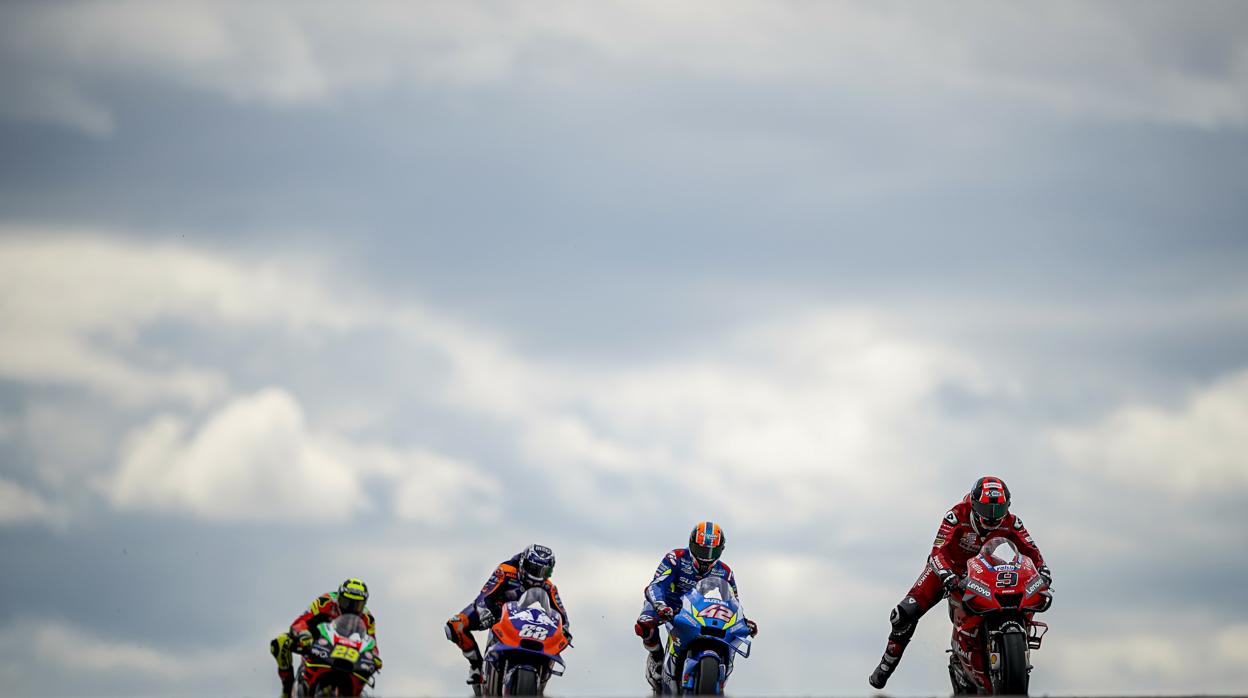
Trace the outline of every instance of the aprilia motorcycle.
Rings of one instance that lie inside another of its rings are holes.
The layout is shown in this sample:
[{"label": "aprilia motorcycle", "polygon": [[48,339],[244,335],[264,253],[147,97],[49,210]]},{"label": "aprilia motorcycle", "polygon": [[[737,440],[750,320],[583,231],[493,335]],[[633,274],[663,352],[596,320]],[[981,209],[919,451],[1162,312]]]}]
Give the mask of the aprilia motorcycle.
[{"label": "aprilia motorcycle", "polygon": [[503,607],[501,617],[492,627],[484,656],[484,690],[486,695],[541,695],[550,676],[561,676],[565,666],[561,654],[570,644],[563,630],[562,616],[553,607],[546,591],[541,588],[527,589],[518,600],[506,603]]},{"label": "aprilia motorcycle", "polygon": [[376,648],[375,638],[369,634],[364,619],[356,614],[344,614],[330,622],[324,622],[317,626],[318,639],[302,651],[303,657],[297,678],[296,696],[360,696],[365,686],[373,687],[377,670],[374,659]]},{"label": "aprilia motorcycle", "polygon": [[977,556],[969,560],[960,598],[955,594],[949,600],[954,627],[949,671],[954,694],[1027,695],[1030,670],[1030,650],[1039,649],[1048,625],[1032,620],[1035,613],[1047,610],[1051,601],[1046,581],[1038,572],[1032,560],[1019,552],[1014,543],[1003,537],[994,537],[984,543]]},{"label": "aprilia motorcycle", "polygon": [[703,579],[683,597],[680,612],[668,623],[667,656],[664,665],[662,688],[664,694],[695,694],[702,695],[721,694],[732,669],[735,656],[749,657],[751,646],[749,627],[731,586],[721,577],[708,577]]}]

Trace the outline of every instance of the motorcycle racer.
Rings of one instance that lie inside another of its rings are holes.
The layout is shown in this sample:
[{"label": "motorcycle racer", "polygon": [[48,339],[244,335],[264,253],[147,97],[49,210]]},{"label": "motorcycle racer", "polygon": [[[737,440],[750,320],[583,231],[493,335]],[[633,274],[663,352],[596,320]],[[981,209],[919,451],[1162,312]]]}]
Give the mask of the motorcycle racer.
[{"label": "motorcycle racer", "polygon": [[[720,560],[725,541],[722,529],[713,522],[707,521],[698,524],[691,532],[687,548],[671,550],[660,562],[652,580],[644,590],[644,602],[634,629],[648,652],[645,677],[655,691],[660,690],[663,655],[658,627],[673,618],[680,609],[682,597],[704,578],[713,576],[722,577],[737,595],[737,587],[732,570]],[[746,619],[751,635],[757,635],[757,623]]]},{"label": "motorcycle racer", "polygon": [[1009,489],[999,477],[985,476],[977,480],[969,493],[944,515],[933,544],[932,551],[922,572],[903,600],[892,610],[890,618],[891,629],[885,651],[880,662],[869,678],[870,685],[877,689],[882,689],[896,668],[903,653],[914,633],[919,619],[942,598],[959,591],[966,573],[966,562],[978,553],[980,546],[990,537],[1004,537],[1014,542],[1021,553],[1031,558],[1046,583],[1051,584],[1051,574],[1036,544],[1020,518],[1009,512],[1011,500]]},{"label": "motorcycle racer", "polygon": [[[282,633],[271,641],[270,649],[278,665],[278,674],[282,684],[282,696],[290,696],[293,690],[294,678],[292,651],[295,646],[301,649],[308,647],[314,640],[314,630],[318,625],[348,613],[360,615],[365,621],[368,633],[376,638],[375,618],[366,608],[369,593],[367,585],[359,578],[349,578],[340,585],[337,591],[327,592],[314,599],[307,610],[295,619],[286,633]],[[374,662],[379,671],[382,665],[379,654],[374,648]]]},{"label": "motorcycle racer", "polygon": [[558,593],[557,587],[550,579],[555,563],[554,551],[545,546],[534,544],[499,564],[472,603],[447,621],[445,628],[446,638],[459,647],[470,664],[469,685],[483,682],[482,657],[478,645],[470,631],[490,629],[501,615],[503,604],[516,600],[529,588],[540,587],[545,589],[562,618],[564,635],[570,643],[572,638],[568,615]]}]

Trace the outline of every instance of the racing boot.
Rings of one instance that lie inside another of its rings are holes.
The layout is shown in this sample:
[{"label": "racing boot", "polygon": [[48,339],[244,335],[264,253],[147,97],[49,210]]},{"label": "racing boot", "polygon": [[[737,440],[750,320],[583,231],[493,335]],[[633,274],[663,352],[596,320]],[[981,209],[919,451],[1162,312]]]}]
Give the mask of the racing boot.
[{"label": "racing boot", "polygon": [[880,662],[872,673],[869,678],[869,682],[872,687],[878,690],[882,690],[885,686],[889,678],[896,668],[901,656],[892,654],[887,651],[883,655]]},{"label": "racing boot", "polygon": [[871,686],[877,690],[883,689],[891,675],[895,670],[905,650],[917,627],[917,622],[924,612],[914,596],[908,596],[890,612],[890,623],[891,629],[885,651],[879,663],[868,679]]},{"label": "racing boot", "polygon": [[482,664],[479,660],[470,664],[470,672],[466,684],[471,686],[475,696],[481,696],[484,688],[484,677],[482,668]]},{"label": "racing boot", "polygon": [[648,653],[646,663],[646,679],[656,696],[662,692],[662,686],[663,654],[661,650],[657,650]]}]

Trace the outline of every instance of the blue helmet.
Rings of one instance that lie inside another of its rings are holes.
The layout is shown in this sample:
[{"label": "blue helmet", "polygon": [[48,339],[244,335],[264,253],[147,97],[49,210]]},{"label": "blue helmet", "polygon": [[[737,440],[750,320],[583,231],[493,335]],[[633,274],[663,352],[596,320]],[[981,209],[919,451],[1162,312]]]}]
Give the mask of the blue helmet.
[{"label": "blue helmet", "polygon": [[522,583],[527,587],[538,586],[551,577],[555,563],[555,557],[553,552],[550,548],[536,544],[531,544],[521,553],[518,568],[518,575]]}]

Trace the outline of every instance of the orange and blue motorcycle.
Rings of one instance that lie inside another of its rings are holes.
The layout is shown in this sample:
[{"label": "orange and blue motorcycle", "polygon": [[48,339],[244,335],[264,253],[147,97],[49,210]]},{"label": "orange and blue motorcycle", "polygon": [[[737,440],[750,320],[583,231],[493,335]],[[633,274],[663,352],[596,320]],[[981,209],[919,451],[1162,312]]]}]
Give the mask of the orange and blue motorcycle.
[{"label": "orange and blue motorcycle", "polygon": [[561,613],[554,609],[546,591],[541,588],[530,588],[517,600],[504,604],[500,619],[492,626],[484,657],[484,694],[489,695],[542,695],[549,677],[562,675],[565,667],[562,654],[571,644],[564,632]]}]

